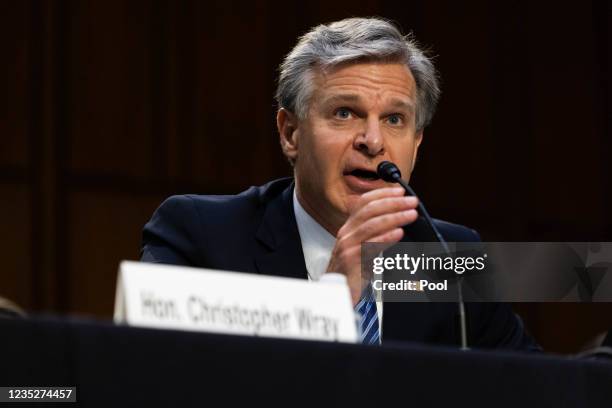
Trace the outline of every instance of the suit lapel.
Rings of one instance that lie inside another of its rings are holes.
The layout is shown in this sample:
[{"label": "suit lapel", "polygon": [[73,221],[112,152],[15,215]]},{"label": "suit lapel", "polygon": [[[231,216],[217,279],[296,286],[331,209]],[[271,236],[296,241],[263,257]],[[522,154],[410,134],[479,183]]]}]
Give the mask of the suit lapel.
[{"label": "suit lapel", "polygon": [[435,235],[426,221],[424,217],[419,216],[415,222],[404,227],[404,236],[400,242],[434,242],[438,240]]},{"label": "suit lapel", "polygon": [[256,266],[260,274],[306,279],[307,274],[301,242],[293,208],[293,190],[294,186],[292,182],[281,194],[271,200],[266,207],[262,220],[257,232],[256,237],[261,245],[261,249],[255,256]]},{"label": "suit lapel", "polygon": [[[411,327],[412,317],[414,311],[423,309],[423,305],[418,305],[408,302],[390,302],[386,301],[383,306],[383,338],[389,340],[400,340],[410,338],[411,331],[419,331],[421,328]],[[423,217],[419,216],[415,222],[409,225],[404,228],[404,236],[400,242],[421,242],[436,241],[436,238],[431,229]]]}]

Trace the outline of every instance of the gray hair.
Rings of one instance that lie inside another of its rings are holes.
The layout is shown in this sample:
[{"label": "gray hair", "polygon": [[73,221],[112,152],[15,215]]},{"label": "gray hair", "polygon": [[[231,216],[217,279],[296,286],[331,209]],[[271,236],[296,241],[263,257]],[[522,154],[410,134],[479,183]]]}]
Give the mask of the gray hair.
[{"label": "gray hair", "polygon": [[349,18],[326,25],[319,25],[301,37],[296,45],[279,67],[280,72],[276,94],[276,99],[279,106],[296,114],[300,119],[304,119],[307,115],[313,83],[314,68],[327,69],[347,62],[368,61],[392,61],[403,62],[410,70],[415,80],[417,89],[416,114],[416,130],[421,131],[429,124],[433,116],[440,93],[437,73],[431,61],[419,47],[412,35],[403,35],[391,22],[378,18]]}]

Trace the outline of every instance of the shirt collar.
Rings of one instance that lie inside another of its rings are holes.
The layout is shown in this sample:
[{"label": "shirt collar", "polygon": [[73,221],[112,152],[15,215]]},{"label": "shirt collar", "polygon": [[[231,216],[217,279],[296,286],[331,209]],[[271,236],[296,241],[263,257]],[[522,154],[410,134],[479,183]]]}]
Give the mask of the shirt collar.
[{"label": "shirt collar", "polygon": [[326,272],[336,240],[335,237],[322,227],[302,206],[297,197],[296,190],[294,187],[293,197],[294,211],[297,224],[302,245],[306,266],[310,280],[317,281]]}]

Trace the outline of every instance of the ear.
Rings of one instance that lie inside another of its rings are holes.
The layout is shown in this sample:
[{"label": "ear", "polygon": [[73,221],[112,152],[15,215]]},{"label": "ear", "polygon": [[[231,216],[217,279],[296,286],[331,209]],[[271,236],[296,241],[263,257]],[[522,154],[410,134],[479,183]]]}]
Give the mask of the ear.
[{"label": "ear", "polygon": [[298,151],[298,136],[299,132],[297,132],[298,124],[296,115],[281,107],[277,113],[277,127],[279,134],[281,147],[284,154],[292,164],[297,159]]},{"label": "ear", "polygon": [[423,131],[421,131],[415,134],[415,144],[412,161],[412,164],[411,173],[414,169],[414,167],[416,163],[418,150],[423,139]]}]

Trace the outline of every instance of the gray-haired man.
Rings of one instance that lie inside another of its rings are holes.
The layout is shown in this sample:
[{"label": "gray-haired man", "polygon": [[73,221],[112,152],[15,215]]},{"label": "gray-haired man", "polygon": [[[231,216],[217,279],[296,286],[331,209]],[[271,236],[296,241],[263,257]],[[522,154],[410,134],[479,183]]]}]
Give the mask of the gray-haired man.
[{"label": "gray-haired man", "polygon": [[[410,38],[402,35],[395,26],[381,19],[354,18],[316,27],[303,36],[281,64],[277,95],[278,106],[277,122],[282,150],[294,167],[294,178],[273,181],[261,187],[254,187],[236,196],[175,196],[164,202],[144,229],[142,260],[293,277],[316,280],[329,271],[346,274],[355,307],[364,313],[364,343],[377,343],[384,340],[407,340],[456,345],[459,340],[455,304],[387,303],[364,302],[360,266],[360,252],[362,242],[398,242],[408,233],[413,240],[429,240],[418,227],[417,198],[404,196],[403,189],[393,187],[376,176],[377,165],[385,159],[396,163],[406,180],[410,178],[425,128],[432,118],[439,94],[436,72],[431,62]],[[524,332],[520,321],[505,304],[478,305],[468,305],[471,346],[529,349],[537,347]],[[480,239],[472,229],[436,220],[437,227],[448,241],[472,241]]]}]

